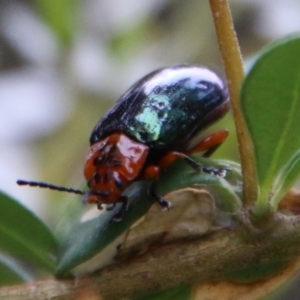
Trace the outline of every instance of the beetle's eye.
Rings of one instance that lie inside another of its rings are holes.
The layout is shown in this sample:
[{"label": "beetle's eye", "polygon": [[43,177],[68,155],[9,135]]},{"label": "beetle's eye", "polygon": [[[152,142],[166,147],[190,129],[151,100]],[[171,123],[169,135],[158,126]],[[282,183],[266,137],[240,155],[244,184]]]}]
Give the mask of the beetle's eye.
[{"label": "beetle's eye", "polygon": [[93,176],[94,181],[97,183],[99,183],[101,179],[101,177],[99,173],[95,173]]}]

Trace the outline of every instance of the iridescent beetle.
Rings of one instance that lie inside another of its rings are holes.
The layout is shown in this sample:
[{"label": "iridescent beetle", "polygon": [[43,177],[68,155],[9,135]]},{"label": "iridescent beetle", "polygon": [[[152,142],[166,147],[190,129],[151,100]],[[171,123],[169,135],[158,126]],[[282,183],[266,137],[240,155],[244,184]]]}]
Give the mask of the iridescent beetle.
[{"label": "iridescent beetle", "polygon": [[87,192],[40,182],[18,180],[17,184],[44,187],[84,195],[84,202],[95,204],[102,210],[102,204],[115,204],[119,202],[124,204],[115,219],[120,219],[127,207],[127,198],[121,194],[132,182],[143,179],[154,180],[150,191],[151,195],[158,201],[161,206],[169,208],[170,204],[155,192],[155,183],[159,176],[161,170],[167,168],[177,159],[184,159],[194,170],[217,175],[224,176],[229,168],[218,169],[212,168],[206,168],[192,159],[187,155],[196,152],[204,152],[203,156],[207,157],[225,140],[228,134],[226,129],[212,134],[191,148],[190,142],[199,132],[224,116],[229,109],[229,100],[227,87],[223,80],[212,71],[207,68],[200,66],[179,65],[177,66],[159,69],[147,75],[135,83],[104,116],[93,129],[90,139],[90,150],[85,164],[84,173],[89,188]]}]

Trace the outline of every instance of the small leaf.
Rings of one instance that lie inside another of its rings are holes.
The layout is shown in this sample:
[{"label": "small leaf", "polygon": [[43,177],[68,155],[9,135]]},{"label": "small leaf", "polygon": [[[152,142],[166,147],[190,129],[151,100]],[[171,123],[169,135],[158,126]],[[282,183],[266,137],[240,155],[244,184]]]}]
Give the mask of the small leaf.
[{"label": "small leaf", "polygon": [[300,64],[298,59],[300,48],[300,37],[292,37],[279,42],[267,48],[258,59],[250,71],[243,84],[241,97],[242,107],[255,147],[255,153],[257,165],[257,172],[260,190],[260,194],[257,206],[258,211],[262,213],[267,209],[269,200],[273,210],[276,210],[278,202],[283,195],[293,184],[299,175],[300,171],[300,138],[299,131],[300,127],[299,123],[300,113]]},{"label": "small leaf", "polygon": [[55,256],[57,248],[57,243],[51,232],[44,223],[28,210],[19,203],[3,193],[0,193],[0,204],[1,208],[0,215],[0,249],[2,253],[6,253],[10,256],[25,262],[32,263],[48,271],[53,271],[55,266]]},{"label": "small leaf", "polygon": [[92,257],[102,250],[106,246],[111,243],[143,215],[144,215],[153,203],[152,199],[148,195],[145,188],[145,182],[140,185],[133,185],[129,191],[131,195],[131,201],[135,202],[137,192],[142,201],[137,201],[136,205],[131,205],[120,223],[112,221],[113,216],[117,213],[122,204],[118,204],[113,211],[104,211],[99,217],[83,222],[78,218],[73,221],[71,226],[63,227],[59,226],[61,245],[61,253],[58,266],[56,270],[56,276],[61,277],[67,275],[70,270],[81,263]]},{"label": "small leaf", "polygon": [[[148,211],[154,202],[153,198],[148,195],[149,182],[142,181],[134,184],[126,190],[126,194],[132,203],[121,222],[112,222],[111,220],[121,206],[119,205],[112,211],[104,211],[99,217],[83,222],[80,221],[80,208],[76,203],[74,211],[69,207],[70,217],[66,215],[65,220],[58,229],[62,243],[61,254],[56,272],[58,277],[65,276],[72,269],[82,263],[90,259],[101,251],[129,228]],[[225,206],[231,211],[237,210],[240,206],[240,199],[235,193],[235,187],[230,186],[228,183],[224,184],[225,179],[217,176],[196,172],[184,162],[178,162],[162,175],[157,187],[158,192],[163,195],[173,190],[190,186],[205,187],[217,187],[217,193],[224,196],[223,200],[228,203]],[[209,159],[197,158],[197,160],[205,166],[223,167],[229,165],[224,163],[219,163]],[[228,180],[234,184],[240,185],[240,172],[234,170],[228,173]]]},{"label": "small leaf", "polygon": [[189,239],[194,239],[204,235],[211,231],[215,222],[217,212],[215,202],[211,194],[203,189],[199,189],[188,187],[174,191],[165,195],[164,199],[172,204],[171,210],[162,210],[158,203],[153,205],[141,221],[137,224],[128,230],[122,243],[118,248],[117,260],[122,259],[127,256],[131,257],[140,253],[144,253],[155,246],[177,242]]},{"label": "small leaf", "polygon": [[188,165],[182,161],[173,166],[166,172],[166,176],[162,176],[159,181],[158,190],[159,194],[165,194],[173,190],[191,186],[202,187],[208,190],[214,197],[217,205],[220,210],[230,212],[236,212],[242,205],[240,198],[241,198],[241,174],[240,165],[234,162],[221,160],[215,160],[204,158],[198,155],[194,155],[193,158],[204,166],[217,168],[232,167],[231,171],[227,172],[226,179],[216,176],[209,175],[204,173],[197,173]]},{"label": "small leaf", "polygon": [[6,255],[0,254],[0,286],[8,285],[12,284],[16,284],[24,282],[32,281],[33,279],[29,272],[17,261]]}]

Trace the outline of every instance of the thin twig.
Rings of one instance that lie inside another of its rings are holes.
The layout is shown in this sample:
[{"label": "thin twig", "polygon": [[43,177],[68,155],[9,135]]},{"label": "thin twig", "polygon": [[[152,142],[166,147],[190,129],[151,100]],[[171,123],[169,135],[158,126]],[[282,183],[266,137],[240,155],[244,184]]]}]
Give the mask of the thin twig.
[{"label": "thin twig", "polygon": [[254,204],[257,199],[258,192],[257,185],[257,181],[254,154],[254,149],[251,137],[250,137],[240,105],[240,93],[241,87],[244,77],[243,62],[238,42],[234,28],[231,14],[228,2],[227,0],[210,0],[210,4],[218,39],[219,46],[223,61],[228,83],[236,129],[242,168],[243,178],[243,201],[246,207]]}]

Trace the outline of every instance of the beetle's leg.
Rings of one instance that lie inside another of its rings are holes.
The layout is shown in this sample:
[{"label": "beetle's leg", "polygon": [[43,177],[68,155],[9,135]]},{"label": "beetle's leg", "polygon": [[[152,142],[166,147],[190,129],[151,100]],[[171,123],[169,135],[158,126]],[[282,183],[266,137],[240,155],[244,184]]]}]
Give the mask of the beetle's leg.
[{"label": "beetle's leg", "polygon": [[226,176],[226,172],[232,169],[228,168],[223,168],[221,169],[204,167],[204,166],[183,153],[175,151],[174,151],[167,153],[159,162],[158,167],[159,165],[159,168],[165,169],[169,167],[175,160],[180,159],[184,159],[192,168],[198,172],[202,172],[210,174],[222,176],[222,177]]},{"label": "beetle's leg", "polygon": [[193,169],[199,172],[202,172],[214,175],[219,175],[217,176],[225,177],[227,173],[227,171],[231,171],[232,169],[228,167],[229,168],[219,168],[221,169],[210,167],[205,167],[201,164],[197,162],[191,158],[183,154],[185,156],[184,159]]},{"label": "beetle's leg", "polygon": [[158,194],[157,195],[156,188],[156,181],[154,181],[151,185],[149,191],[150,196],[152,196],[158,203],[162,208],[165,208],[170,209],[171,207],[171,203],[165,200]]},{"label": "beetle's leg", "polygon": [[98,202],[97,205],[98,210],[102,210],[103,208],[102,203]]},{"label": "beetle's leg", "polygon": [[149,180],[158,180],[160,172],[160,167],[155,165],[149,165],[149,167],[148,165],[144,171],[143,176],[144,179]]},{"label": "beetle's leg", "polygon": [[150,187],[149,192],[150,196],[152,196],[159,204],[162,208],[165,208],[170,209],[171,207],[171,203],[165,200],[159,195],[157,194],[156,189],[156,182],[159,177],[160,171],[160,167],[154,165],[150,165],[149,167],[148,165],[144,172],[144,179],[153,180],[154,180]]},{"label": "beetle's leg", "polygon": [[208,157],[214,153],[220,145],[224,142],[227,137],[229,133],[229,131],[225,129],[223,129],[210,135],[202,140],[197,144],[195,146],[188,150],[188,153],[191,154],[197,152],[204,152],[203,157]]},{"label": "beetle's leg", "polygon": [[114,210],[115,206],[116,208],[116,203],[114,203],[111,205],[106,207],[107,212],[108,211],[110,211]]},{"label": "beetle's leg", "polygon": [[[122,204],[122,205],[119,211],[113,216],[112,221],[118,222],[121,221],[124,215],[128,208],[128,198],[125,196],[121,196],[118,200],[117,202],[121,202]],[[113,204],[116,205],[116,203]]]}]

